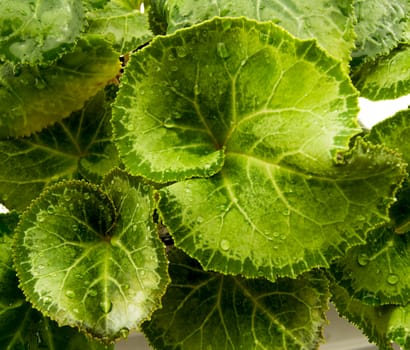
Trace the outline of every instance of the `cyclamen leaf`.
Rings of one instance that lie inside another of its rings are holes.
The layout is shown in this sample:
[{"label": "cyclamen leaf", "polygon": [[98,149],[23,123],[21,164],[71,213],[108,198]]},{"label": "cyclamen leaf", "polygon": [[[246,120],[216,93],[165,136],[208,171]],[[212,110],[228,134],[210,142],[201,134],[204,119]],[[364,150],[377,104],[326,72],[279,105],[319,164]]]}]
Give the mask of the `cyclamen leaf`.
[{"label": "cyclamen leaf", "polygon": [[215,2],[198,2],[194,0],[168,0],[167,4],[168,14],[168,33],[172,33],[178,29],[192,25],[217,16],[228,17],[238,17],[242,16],[260,21],[273,21],[284,28],[297,37],[303,39],[316,38],[319,44],[330,53],[343,61],[347,65],[350,60],[350,54],[354,47],[354,28],[353,23],[354,19],[353,0],[317,0],[313,1],[295,0],[291,1],[285,0],[263,0],[241,1],[224,0]]},{"label": "cyclamen leaf", "polygon": [[163,221],[173,236],[176,245],[201,262],[206,269],[251,277],[263,276],[273,281],[278,276],[295,276],[314,267],[321,266],[327,267],[333,259],[344,254],[347,249],[353,245],[364,242],[365,233],[374,226],[389,219],[385,208],[393,201],[392,187],[405,176],[404,167],[396,156],[381,148],[358,142],[352,153],[346,156],[344,165],[332,165],[325,170],[305,169],[282,164],[250,155],[236,153],[228,154],[222,172],[208,179],[193,179],[180,182],[161,189],[159,207]]},{"label": "cyclamen leaf", "polygon": [[357,108],[357,94],[337,61],[318,48],[314,41],[299,41],[271,22],[260,23],[242,18],[238,19],[217,19],[182,30],[172,35],[155,38],[149,46],[133,55],[127,66],[113,110],[114,133],[122,160],[132,173],[144,176],[156,182],[176,181],[197,176],[205,177],[213,175],[223,167],[224,155],[229,153],[252,154],[261,159],[270,159],[278,163],[299,163],[297,167],[327,168],[338,150],[346,150],[350,137],[360,131],[356,120]]},{"label": "cyclamen leaf", "polygon": [[165,291],[168,279],[164,247],[158,237],[157,229],[152,220],[154,205],[153,192],[151,188],[119,171],[115,171],[106,177],[103,189],[81,181],[64,182],[48,188],[23,215],[17,230],[15,246],[15,264],[21,287],[30,302],[42,312],[62,325],[74,326],[108,343],[120,337],[126,337],[130,329],[137,329],[141,322],[149,318],[154,309],[160,306],[160,299]]},{"label": "cyclamen leaf", "polygon": [[383,227],[372,232],[368,240],[367,244],[354,247],[348,251],[347,255],[338,261],[334,269],[334,273],[339,284],[348,290],[351,296],[367,304],[372,305],[395,304],[406,305],[410,300],[410,282],[409,278],[410,274],[410,239],[409,235],[397,235],[391,228]]},{"label": "cyclamen leaf", "polygon": [[316,271],[299,277],[295,280],[282,279],[273,284],[263,279],[248,280],[241,277],[226,276],[212,272],[204,272],[197,263],[179,251],[174,249],[169,254],[170,262],[170,272],[172,281],[163,299],[164,307],[154,312],[151,320],[143,324],[143,331],[156,349],[161,350],[223,349],[227,350],[246,349],[316,349],[322,338],[321,331],[325,321],[325,314],[329,295],[327,281]]},{"label": "cyclamen leaf", "polygon": [[355,27],[355,31],[357,35],[356,44],[356,48],[352,55],[353,57],[363,59],[373,59],[381,55],[386,55],[400,43],[405,41],[410,20],[410,4],[408,0],[358,0],[354,2],[357,22]]},{"label": "cyclamen leaf", "polygon": [[99,91],[96,96],[89,100],[81,111],[75,112],[69,117],[44,130],[29,137],[0,141],[0,163],[2,164],[0,172],[0,186],[1,200],[8,208],[22,211],[29,205],[30,201],[37,197],[45,186],[64,178],[68,179],[82,177],[92,181],[98,181],[114,167],[120,164],[116,149],[111,140],[112,128],[110,123],[111,109],[103,91]]},{"label": "cyclamen leaf", "polygon": [[149,28],[148,14],[140,12],[140,8],[142,1],[138,0],[111,0],[104,8],[93,11],[87,14],[87,18],[89,23],[88,33],[103,34],[109,39],[113,41],[114,48],[118,51],[123,54],[130,52],[151,39],[154,35]]},{"label": "cyclamen leaf", "polygon": [[408,326],[410,322],[410,304],[403,306],[392,305],[376,306],[376,307],[367,305],[351,297],[345,289],[337,285],[331,285],[332,297],[332,301],[335,305],[339,313],[364,332],[370,341],[376,343],[379,350],[392,350],[391,342],[395,342],[400,345],[404,350],[410,348],[410,334]]},{"label": "cyclamen leaf", "polygon": [[58,327],[57,323],[53,322],[36,310],[32,309],[29,303],[25,301],[23,293],[18,288],[18,282],[15,272],[12,268],[12,237],[19,217],[14,211],[10,213],[0,215],[0,306],[1,310],[0,317],[0,348],[6,350],[32,349],[35,350],[45,349],[86,350],[94,350],[113,349],[113,346],[106,346],[88,338],[74,329],[69,327]]},{"label": "cyclamen leaf", "polygon": [[74,47],[75,43],[84,29],[85,23],[85,19],[83,5],[81,0],[49,0],[45,1],[37,0],[33,1],[19,0],[2,0],[0,3],[0,58],[8,60],[17,63],[42,64],[47,64],[55,60]]},{"label": "cyclamen leaf", "polygon": [[0,138],[4,139],[11,136],[26,136],[68,116],[74,111],[81,109],[86,101],[93,96],[115,77],[121,68],[117,53],[113,51],[109,43],[97,36],[89,35],[80,40],[72,53],[68,53],[51,66],[45,67],[14,66],[7,63],[0,65]]},{"label": "cyclamen leaf", "polygon": [[375,100],[394,99],[406,95],[410,93],[410,45],[400,45],[397,49],[392,51],[389,55],[382,56],[373,61],[366,62],[357,68],[353,70],[352,79],[356,87],[360,92],[362,96],[371,100]]}]

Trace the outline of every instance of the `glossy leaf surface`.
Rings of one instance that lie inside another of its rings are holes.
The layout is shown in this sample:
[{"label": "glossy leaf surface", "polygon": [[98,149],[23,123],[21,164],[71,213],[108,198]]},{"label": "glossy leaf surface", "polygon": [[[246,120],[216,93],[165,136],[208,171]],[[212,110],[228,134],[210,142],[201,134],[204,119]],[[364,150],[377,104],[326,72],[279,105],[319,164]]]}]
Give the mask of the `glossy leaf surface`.
[{"label": "glossy leaf surface", "polygon": [[28,299],[40,310],[62,325],[74,326],[106,342],[122,337],[126,337],[130,329],[137,329],[141,322],[149,318],[153,310],[160,307],[160,300],[168,281],[164,248],[158,237],[156,226],[152,223],[153,205],[152,190],[147,186],[119,171],[115,171],[106,177],[103,189],[80,181],[74,181],[61,183],[49,188],[23,215],[17,231],[16,241],[15,264],[20,281],[20,285]]},{"label": "glossy leaf surface", "polygon": [[290,1],[284,0],[263,0],[241,1],[224,0],[211,3],[192,0],[169,0],[167,4],[168,14],[168,27],[167,32],[171,33],[178,29],[202,22],[215,16],[230,17],[239,17],[243,16],[260,21],[273,21],[297,37],[303,39],[316,38],[319,44],[334,56],[340,59],[347,64],[350,60],[350,54],[354,47],[354,37],[353,26],[354,14],[352,0],[317,0],[313,1],[295,0]]},{"label": "glossy leaf surface", "polygon": [[404,307],[393,305],[387,305],[374,307],[363,303],[351,297],[347,291],[341,287],[336,285],[331,285],[332,295],[332,301],[335,305],[339,313],[359,328],[368,337],[371,342],[376,343],[379,350],[392,350],[391,342],[395,342],[400,345],[403,349],[407,349],[410,345],[410,334],[408,326],[410,322],[410,304]]},{"label": "glossy leaf surface", "polygon": [[45,186],[62,179],[68,179],[81,177],[89,180],[98,182],[112,168],[119,165],[119,160],[116,149],[111,140],[112,128],[110,123],[111,111],[104,92],[100,91],[97,95],[87,102],[81,111],[73,113],[70,117],[28,137],[0,141],[0,162],[2,166],[0,172],[0,186],[1,200],[8,208],[22,211],[27,207],[31,200],[37,197]]},{"label": "glossy leaf surface", "polygon": [[17,67],[7,63],[0,64],[0,138],[4,139],[11,136],[24,136],[30,134],[67,117],[74,111],[81,109],[86,101],[93,96],[115,77],[120,68],[118,53],[111,48],[109,43],[96,36],[86,36],[77,45],[74,51],[65,55],[54,64],[43,68],[17,65]]},{"label": "glossy leaf surface", "polygon": [[0,3],[0,58],[12,61],[16,63],[45,64],[49,63],[62,56],[66,51],[71,50],[79,37],[85,26],[85,19],[83,5],[81,0],[49,0],[45,1],[37,0],[33,1],[19,0],[2,0]]},{"label": "glossy leaf surface", "polygon": [[328,295],[327,282],[320,273],[313,272],[302,276],[295,280],[282,279],[274,283],[261,279],[249,280],[239,277],[226,276],[211,272],[204,272],[196,262],[179,251],[173,250],[170,254],[170,272],[172,281],[163,299],[164,307],[153,314],[151,321],[144,323],[143,329],[150,342],[159,350],[223,349],[227,350],[248,349],[315,349],[321,340],[321,330],[325,322],[324,313],[327,309]]},{"label": "glossy leaf surface", "polygon": [[400,43],[405,41],[408,36],[407,32],[410,19],[410,4],[408,0],[356,0],[354,3],[357,22],[355,26],[355,31],[357,35],[356,44],[356,49],[353,53],[353,57],[364,59],[373,59],[381,55],[386,55]]},{"label": "glossy leaf surface", "polygon": [[362,96],[371,100],[376,100],[395,99],[402,96],[410,94],[410,45],[403,45],[393,51],[388,55],[377,58],[375,61],[370,61],[365,63],[353,71],[352,79],[355,85],[360,92]]},{"label": "glossy leaf surface", "polygon": [[18,287],[18,281],[15,272],[12,268],[12,241],[13,233],[18,221],[18,215],[12,212],[9,214],[0,214],[0,305],[1,309],[0,316],[0,348],[6,350],[12,350],[29,349],[38,350],[42,349],[93,350],[113,349],[113,346],[106,346],[88,338],[74,329],[69,327],[58,327],[57,323],[52,321],[31,307],[29,303],[25,301],[24,295]]},{"label": "glossy leaf surface", "polygon": [[88,32],[105,35],[107,39],[112,40],[114,48],[118,51],[123,54],[130,52],[151,39],[154,35],[149,28],[148,14],[140,12],[141,0],[112,0],[102,9],[98,9],[89,13],[87,17],[89,24]]}]

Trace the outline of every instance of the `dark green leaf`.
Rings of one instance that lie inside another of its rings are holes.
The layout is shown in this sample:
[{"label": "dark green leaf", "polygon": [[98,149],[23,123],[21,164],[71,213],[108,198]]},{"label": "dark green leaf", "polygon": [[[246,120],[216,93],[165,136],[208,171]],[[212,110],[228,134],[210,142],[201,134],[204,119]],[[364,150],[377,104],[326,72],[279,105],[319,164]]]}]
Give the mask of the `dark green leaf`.
[{"label": "dark green leaf", "polygon": [[157,229],[152,220],[154,205],[153,192],[151,188],[117,170],[108,175],[102,188],[78,181],[64,182],[48,188],[23,215],[16,234],[15,255],[15,264],[20,281],[20,285],[28,299],[40,310],[62,325],[75,326],[106,342],[122,337],[126,337],[130,329],[138,329],[140,323],[149,318],[152,312],[160,306],[160,300],[168,282],[167,267],[164,248],[158,237]]},{"label": "dark green leaf", "polygon": [[77,45],[74,51],[65,55],[51,66],[42,68],[16,65],[14,66],[8,63],[0,64],[0,138],[4,139],[11,136],[21,136],[28,135],[68,116],[74,111],[81,109],[86,101],[93,96],[115,77],[120,68],[118,53],[113,50],[108,42],[96,36],[85,36]]},{"label": "dark green leaf", "polygon": [[345,257],[339,260],[334,268],[334,272],[337,280],[340,284],[348,290],[351,296],[364,302],[371,305],[392,304],[397,304],[406,305],[410,300],[410,235],[397,235],[391,228],[383,227],[373,231],[368,239],[367,244],[351,248]]},{"label": "dark green leaf", "polygon": [[18,220],[18,215],[13,212],[9,214],[0,214],[0,306],[1,310],[0,315],[0,348],[3,350],[19,350],[24,349],[38,350],[53,349],[76,350],[94,350],[113,349],[113,346],[107,346],[91,340],[71,327],[58,327],[57,323],[53,322],[36,310],[32,309],[29,303],[25,301],[23,293],[18,288],[18,281],[12,266],[12,236]]},{"label": "dark green leaf", "polygon": [[373,59],[378,56],[387,54],[405,40],[410,19],[410,4],[408,0],[354,0],[356,18],[357,22],[355,26],[355,31],[357,35],[356,42],[356,49],[353,53],[353,57],[364,59]]},{"label": "dark green leaf", "polygon": [[85,19],[83,5],[81,0],[49,0],[45,1],[39,0],[30,1],[24,0],[2,0],[0,3],[0,58],[9,60],[18,63],[41,64],[47,64],[62,56],[66,52],[72,49],[75,43],[84,29],[85,23]]},{"label": "dark green leaf", "polygon": [[248,280],[241,277],[226,276],[211,272],[204,272],[196,262],[177,250],[169,252],[171,262],[170,269],[172,281],[163,299],[164,307],[153,314],[151,321],[144,323],[143,330],[156,349],[161,350],[177,349],[181,350],[214,349],[237,350],[275,349],[279,350],[288,349],[316,349],[321,339],[321,330],[324,325],[328,299],[328,290],[327,283],[320,273],[314,272],[301,276],[295,280],[289,279],[282,279],[272,283],[262,279]]},{"label": "dark green leaf", "polygon": [[112,129],[110,124],[111,110],[103,92],[101,91],[89,101],[80,112],[75,112],[68,118],[29,137],[0,141],[0,162],[2,166],[0,172],[0,186],[1,200],[9,209],[24,210],[33,198],[38,196],[44,187],[62,178],[71,179],[69,178],[83,177],[90,180],[98,181],[111,169],[120,164],[116,149],[111,140]]},{"label": "dark green leaf", "polygon": [[332,299],[339,313],[363,331],[370,341],[376,343],[380,350],[392,350],[391,342],[395,342],[402,346],[402,349],[408,349],[410,346],[410,334],[409,330],[410,318],[410,304],[404,307],[393,305],[387,305],[374,307],[363,303],[356,299],[352,298],[344,288],[336,285],[331,285],[332,295]]}]

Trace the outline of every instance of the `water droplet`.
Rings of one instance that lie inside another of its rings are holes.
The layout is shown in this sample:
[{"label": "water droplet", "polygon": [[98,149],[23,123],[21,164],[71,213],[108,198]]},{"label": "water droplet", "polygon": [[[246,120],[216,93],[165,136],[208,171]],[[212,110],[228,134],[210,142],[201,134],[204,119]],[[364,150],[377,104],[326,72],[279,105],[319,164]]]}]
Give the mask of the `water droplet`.
[{"label": "water droplet", "polygon": [[395,274],[389,274],[387,278],[387,282],[391,285],[394,285],[398,283],[399,281],[399,277]]},{"label": "water droplet", "polygon": [[122,328],[120,331],[120,337],[123,338],[127,338],[129,334],[129,329],[127,328]]},{"label": "water droplet", "polygon": [[49,207],[48,205],[47,212],[48,214],[52,214],[56,211],[55,210],[54,206],[50,205]]},{"label": "water droplet", "polygon": [[[178,66],[171,66],[170,70],[171,68],[171,71],[175,72],[178,71]],[[169,95],[169,91],[166,92],[167,93],[168,92]]]},{"label": "water droplet", "polygon": [[88,294],[92,297],[98,296],[96,295],[98,294],[96,290],[92,289],[90,289]]},{"label": "water droplet", "polygon": [[182,58],[183,57],[187,56],[187,52],[185,48],[183,47],[177,47],[176,50],[178,56]]},{"label": "water droplet", "polygon": [[167,118],[166,120],[165,118],[164,124],[163,124],[165,128],[171,128],[175,127],[175,123],[174,122],[171,118]]},{"label": "water droplet", "polygon": [[76,224],[74,224],[71,226],[73,231],[75,232],[78,231],[78,225]]},{"label": "water droplet", "polygon": [[74,298],[76,296],[75,292],[71,290],[67,290],[65,293],[65,295],[69,298]]},{"label": "water droplet", "polygon": [[49,296],[44,296],[43,298],[43,302],[46,304],[50,304],[52,302],[52,298]]},{"label": "water droplet", "polygon": [[99,305],[101,310],[105,313],[109,313],[112,309],[112,302],[109,300],[106,300],[102,301]]},{"label": "water droplet", "polygon": [[74,211],[75,207],[73,203],[70,203],[69,205],[69,209],[72,211]]},{"label": "water droplet", "polygon": [[45,80],[41,78],[37,77],[36,79],[35,77],[35,81],[34,84],[37,89],[42,90],[42,89],[46,88],[47,84]]},{"label": "water droplet", "polygon": [[195,95],[199,95],[201,91],[199,85],[197,84],[195,84],[194,89],[194,93]]},{"label": "water droplet", "polygon": [[199,216],[198,216],[196,221],[200,224],[201,223],[204,221],[203,217]]},{"label": "water droplet", "polygon": [[85,200],[89,200],[90,198],[90,194],[87,192],[86,191],[83,195],[83,196]]},{"label": "water droplet", "polygon": [[220,242],[220,246],[222,250],[226,251],[230,249],[230,242],[228,240],[224,239],[223,238]]},{"label": "water droplet", "polygon": [[45,221],[45,217],[43,213],[44,212],[41,212],[37,214],[36,218],[38,222],[43,222]]},{"label": "water droplet", "polygon": [[290,210],[288,209],[286,209],[282,211],[282,214],[286,216],[289,216],[290,214]]},{"label": "water droplet", "polygon": [[220,58],[228,58],[230,55],[228,51],[224,42],[221,42],[217,43],[217,53]]},{"label": "water droplet", "polygon": [[278,232],[274,232],[273,235],[273,237],[278,238],[280,235],[280,233]]},{"label": "water droplet", "polygon": [[360,266],[364,266],[368,265],[368,264],[370,260],[367,254],[363,253],[358,256],[357,261]]}]

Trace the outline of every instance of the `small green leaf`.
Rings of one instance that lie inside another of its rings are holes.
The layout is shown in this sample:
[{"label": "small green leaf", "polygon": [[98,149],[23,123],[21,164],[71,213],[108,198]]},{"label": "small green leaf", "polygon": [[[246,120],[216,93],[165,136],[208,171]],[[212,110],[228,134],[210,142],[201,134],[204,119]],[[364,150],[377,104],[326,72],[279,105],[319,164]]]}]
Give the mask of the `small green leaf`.
[{"label": "small green leaf", "polygon": [[49,0],[45,1],[37,0],[33,1],[19,0],[2,0],[0,3],[0,58],[8,60],[17,63],[42,64],[49,63],[60,57],[66,52],[71,50],[84,29],[85,23],[85,19],[82,0]]},{"label": "small green leaf", "polygon": [[317,0],[313,1],[297,0],[290,1],[284,0],[262,0],[242,1],[222,0],[211,3],[205,2],[198,3],[194,0],[168,0],[167,4],[168,26],[167,32],[171,33],[178,29],[192,25],[217,16],[228,17],[239,17],[243,16],[260,21],[273,21],[297,37],[302,39],[315,38],[321,46],[334,56],[340,59],[347,65],[350,60],[350,54],[354,47],[354,23],[353,1],[349,0],[342,1],[336,0]]},{"label": "small green leaf", "polygon": [[148,10],[149,21],[152,32],[156,35],[164,35],[167,33],[168,19],[168,6],[169,0],[154,0],[156,1],[151,1]]},{"label": "small green leaf", "polygon": [[21,287],[30,302],[41,311],[62,325],[74,326],[108,343],[122,336],[132,329],[138,329],[141,322],[149,318],[154,309],[160,306],[160,299],[168,283],[167,270],[164,248],[158,237],[157,229],[152,220],[154,207],[153,190],[118,170],[108,175],[102,188],[80,181],[63,182],[47,189],[23,215],[17,230],[15,245],[15,264]]},{"label": "small green leaf", "polygon": [[68,116],[74,111],[81,109],[86,101],[93,96],[115,77],[120,68],[118,53],[112,50],[111,45],[97,36],[89,35],[80,40],[73,52],[66,54],[53,65],[46,67],[31,67],[6,63],[0,64],[0,138],[2,139],[12,136],[26,136]]},{"label": "small green leaf", "polygon": [[316,349],[322,339],[321,331],[325,321],[325,314],[329,295],[327,282],[319,272],[312,272],[294,279],[280,279],[275,284],[262,279],[248,280],[241,277],[226,276],[212,272],[204,272],[196,262],[174,248],[169,254],[170,260],[170,272],[172,281],[163,299],[163,308],[155,312],[150,321],[143,324],[144,333],[156,349],[161,350],[224,349],[228,350],[245,349],[249,350],[258,349]]},{"label": "small green leaf", "polygon": [[332,300],[336,307],[339,313],[363,331],[370,341],[376,343],[380,350],[392,350],[391,342],[395,342],[400,345],[402,349],[408,349],[410,346],[410,334],[408,325],[410,324],[410,303],[405,306],[387,305],[374,307],[363,303],[356,299],[352,298],[345,289],[337,285],[331,285],[332,296]]},{"label": "small green leaf", "polygon": [[389,55],[382,56],[373,61],[366,62],[357,68],[353,70],[352,79],[356,87],[360,92],[362,96],[371,100],[375,100],[394,99],[405,95],[410,94],[410,45],[400,45],[397,49],[392,51]]},{"label": "small green leaf", "polygon": [[410,11],[410,4],[408,0],[354,0],[356,20],[355,31],[357,35],[356,42],[356,48],[352,55],[353,57],[363,59],[373,59],[381,55],[386,55],[400,43],[405,42],[406,32],[410,19],[409,15]]},{"label": "small green leaf", "polygon": [[53,322],[36,310],[32,309],[29,303],[25,301],[23,293],[18,288],[18,282],[15,272],[12,268],[12,237],[19,218],[16,213],[12,212],[8,214],[0,214],[0,306],[1,310],[0,315],[0,348],[6,350],[12,350],[29,349],[38,350],[42,349],[89,350],[94,350],[113,349],[113,345],[108,347],[91,340],[84,335],[73,329],[68,327],[58,327],[57,323]]},{"label": "small green leaf", "polygon": [[110,123],[111,109],[102,90],[89,100],[81,111],[75,112],[69,117],[44,130],[29,137],[0,141],[0,186],[1,200],[8,208],[23,211],[28,205],[32,199],[36,198],[45,186],[64,178],[68,179],[82,177],[92,181],[98,181],[114,167],[119,165],[119,158],[115,147],[111,140],[112,128]]},{"label": "small green leaf", "polygon": [[153,35],[149,28],[148,14],[140,12],[141,0],[111,0],[104,8],[93,11],[87,14],[87,18],[89,23],[88,33],[103,34],[108,39],[112,41],[115,49],[123,54],[127,53],[135,49],[141,45],[152,39]]},{"label": "small green leaf", "polygon": [[348,290],[352,297],[370,305],[396,304],[405,305],[410,301],[410,253],[410,235],[397,235],[391,228],[383,227],[373,231],[369,237],[367,244],[354,247],[348,251],[347,255],[338,261],[333,270],[337,280],[342,286]]},{"label": "small green leaf", "polygon": [[293,168],[251,156],[236,154],[229,155],[221,173],[208,179],[193,179],[176,183],[162,189],[159,207],[164,223],[174,238],[175,244],[197,259],[206,269],[251,277],[264,276],[272,281],[278,276],[295,276],[314,267],[327,266],[335,257],[343,255],[350,246],[364,242],[365,233],[375,225],[388,220],[386,207],[394,201],[392,189],[405,176],[405,171],[398,158],[385,149],[358,142],[350,154],[345,156],[344,164],[334,165],[316,172]]}]

